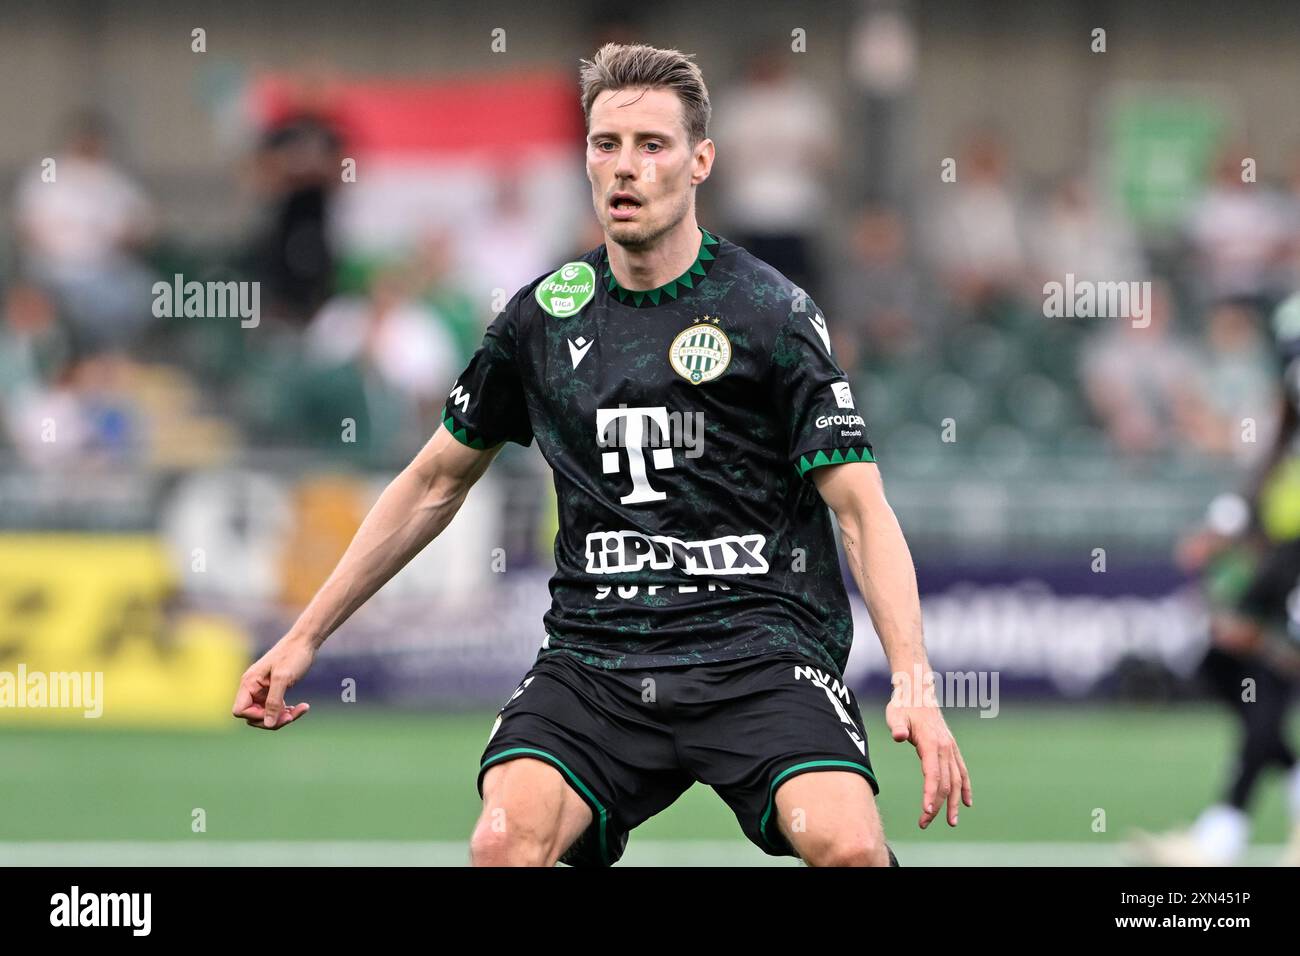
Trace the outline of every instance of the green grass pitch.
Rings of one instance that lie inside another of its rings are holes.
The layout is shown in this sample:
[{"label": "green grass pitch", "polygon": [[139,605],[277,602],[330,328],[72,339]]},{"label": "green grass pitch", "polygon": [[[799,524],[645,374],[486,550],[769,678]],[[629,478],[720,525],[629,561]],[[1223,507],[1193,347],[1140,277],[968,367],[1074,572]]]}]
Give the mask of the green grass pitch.
[{"label": "green grass pitch", "polygon": [[[479,806],[473,778],[493,713],[448,714],[383,711],[342,705],[317,709],[301,723],[276,734],[256,732],[232,720],[228,730],[205,732],[130,731],[96,727],[72,730],[4,728],[0,735],[0,863],[144,861],[157,858],[157,845],[170,843],[170,862],[222,861],[206,854],[220,843],[276,846],[276,859],[330,862],[460,862]],[[1208,706],[1149,709],[1131,706],[1009,706],[991,720],[969,712],[948,715],[973,776],[976,800],[954,832],[939,820],[927,832],[917,829],[921,777],[912,747],[888,739],[879,708],[867,714],[871,756],[882,785],[880,803],[889,839],[915,862],[1062,862],[1062,855],[1084,862],[1113,862],[1119,844],[1133,828],[1160,829],[1187,822],[1220,791],[1236,727],[1224,711]],[[626,862],[710,862],[743,865],[772,862],[744,840],[729,809],[709,789],[696,785],[671,808],[632,833]],[[1255,842],[1282,843],[1287,829],[1281,782],[1274,774],[1262,789],[1255,810]],[[205,815],[206,833],[191,832],[196,808]],[[1105,813],[1105,832],[1093,830],[1098,810]]]}]

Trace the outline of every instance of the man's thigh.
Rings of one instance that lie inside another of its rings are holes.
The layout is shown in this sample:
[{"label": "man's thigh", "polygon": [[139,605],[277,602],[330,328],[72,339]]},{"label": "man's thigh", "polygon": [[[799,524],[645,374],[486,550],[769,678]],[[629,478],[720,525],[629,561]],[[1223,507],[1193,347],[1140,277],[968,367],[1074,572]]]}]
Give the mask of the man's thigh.
[{"label": "man's thigh", "polygon": [[554,766],[537,758],[522,758],[490,766],[483,775],[483,807],[471,841],[472,862],[476,865],[530,865],[553,866],[563,854],[592,824],[593,814],[587,803]]},{"label": "man's thigh", "polygon": [[[671,732],[663,725],[654,708],[643,700],[641,685],[634,675],[596,668],[559,653],[540,658],[502,710],[482,756],[479,780],[480,793],[487,799],[487,775],[512,763],[541,762],[553,770],[569,791],[584,803],[589,812],[588,825],[558,851],[560,861],[577,866],[605,866],[620,859],[631,830],[675,801],[694,780],[680,768]],[[511,788],[513,799],[528,800],[528,793]],[[550,803],[550,811],[560,811],[563,806]],[[505,823],[509,827],[508,806]]]},{"label": "man's thigh", "polygon": [[892,861],[887,847],[875,798],[867,779],[854,772],[824,770],[793,776],[779,785],[775,795],[776,823],[798,857],[811,865],[824,866],[890,866]]},{"label": "man's thigh", "polygon": [[[843,781],[837,789],[854,794],[854,803],[844,809],[846,814],[863,813],[865,833],[880,828],[874,802],[861,799],[878,791],[868,752],[866,732],[855,698],[839,677],[828,668],[789,652],[779,652],[762,658],[693,667],[665,687],[673,696],[673,724],[686,769],[715,789],[733,811],[747,837],[768,854],[807,857],[788,839],[776,798],[785,785],[808,776]],[[831,816],[816,813],[824,827],[830,826]],[[821,790],[804,784],[793,792]]]}]

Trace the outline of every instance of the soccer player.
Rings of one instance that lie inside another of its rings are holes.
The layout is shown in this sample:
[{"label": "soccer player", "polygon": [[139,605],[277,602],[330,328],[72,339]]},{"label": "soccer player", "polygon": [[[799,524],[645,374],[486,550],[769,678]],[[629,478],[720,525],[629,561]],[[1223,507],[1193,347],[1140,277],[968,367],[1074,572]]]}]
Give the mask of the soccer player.
[{"label": "soccer player", "polygon": [[1300,867],[1300,763],[1288,738],[1286,720],[1300,672],[1300,518],[1294,503],[1300,495],[1300,462],[1294,452],[1300,431],[1300,294],[1281,303],[1271,319],[1283,382],[1279,425],[1270,448],[1244,495],[1222,495],[1211,504],[1206,527],[1181,542],[1178,561],[1190,570],[1204,570],[1211,613],[1211,645],[1200,668],[1215,694],[1224,701],[1240,720],[1241,732],[1229,779],[1219,802],[1206,808],[1190,828],[1161,834],[1136,834],[1130,850],[1143,863],[1173,866],[1231,865],[1240,862],[1249,839],[1251,803],[1265,771],[1276,768],[1285,774],[1292,833],[1279,864]]},{"label": "soccer player", "polygon": [[[243,675],[233,714],[275,730],[305,714],[308,704],[285,705],[285,691],[306,672],[320,643],[445,526],[505,441],[537,443],[555,475],[559,514],[552,596],[537,661],[500,711],[485,748],[478,780],[484,807],[469,848],[477,865],[609,865],[621,857],[631,830],[665,808],[697,780],[714,788],[734,811],[746,836],[768,854],[797,856],[810,865],[895,865],[874,801],[878,789],[857,700],[843,682],[853,626],[827,505],[838,518],[849,563],[895,674],[930,673],[910,552],[885,497],[862,415],[831,351],[826,319],[814,302],[771,267],[695,222],[695,189],[710,176],[716,148],[707,137],[709,98],[699,67],[679,51],[608,43],[581,69],[582,103],[587,120],[586,169],[606,243],[519,289],[488,329],[483,344],[449,393],[441,430],[382,494],[335,570],[286,636]],[[972,798],[968,769],[932,695],[918,689],[892,697],[885,716],[893,738],[916,746],[924,777],[919,825],[924,828],[945,808],[950,827]]]}]

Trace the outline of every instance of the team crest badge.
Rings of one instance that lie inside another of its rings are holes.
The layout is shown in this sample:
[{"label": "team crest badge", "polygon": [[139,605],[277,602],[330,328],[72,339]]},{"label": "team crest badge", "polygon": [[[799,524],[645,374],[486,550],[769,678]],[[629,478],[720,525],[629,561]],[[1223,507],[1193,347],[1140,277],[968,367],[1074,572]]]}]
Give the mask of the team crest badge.
[{"label": "team crest badge", "polygon": [[675,337],[669,350],[669,360],[675,372],[693,384],[701,384],[716,379],[724,373],[730,362],[732,354],[732,346],[727,336],[716,323],[718,319],[704,316],[705,320],[682,331]]},{"label": "team crest badge", "polygon": [[595,272],[590,264],[582,261],[569,262],[540,283],[535,292],[535,299],[546,312],[557,318],[566,318],[576,314],[591,301],[595,294],[596,284]]}]

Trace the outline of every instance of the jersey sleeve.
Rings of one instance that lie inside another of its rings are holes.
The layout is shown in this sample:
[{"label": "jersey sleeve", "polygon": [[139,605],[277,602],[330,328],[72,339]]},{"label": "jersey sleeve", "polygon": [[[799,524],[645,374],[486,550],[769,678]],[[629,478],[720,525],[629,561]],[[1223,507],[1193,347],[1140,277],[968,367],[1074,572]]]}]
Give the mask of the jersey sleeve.
[{"label": "jersey sleeve", "polygon": [[791,312],[777,334],[772,356],[774,389],[788,442],[788,459],[801,477],[817,467],[855,461],[876,461],[867,434],[867,428],[846,376],[831,353],[829,333],[823,313],[809,300],[805,300],[806,311]]},{"label": "jersey sleeve", "polygon": [[520,290],[486,330],[482,343],[456,381],[448,396],[441,415],[442,423],[457,440],[471,448],[488,449],[510,440],[526,447],[533,441],[533,434],[525,399],[519,364],[519,330],[520,308],[526,290]]}]

